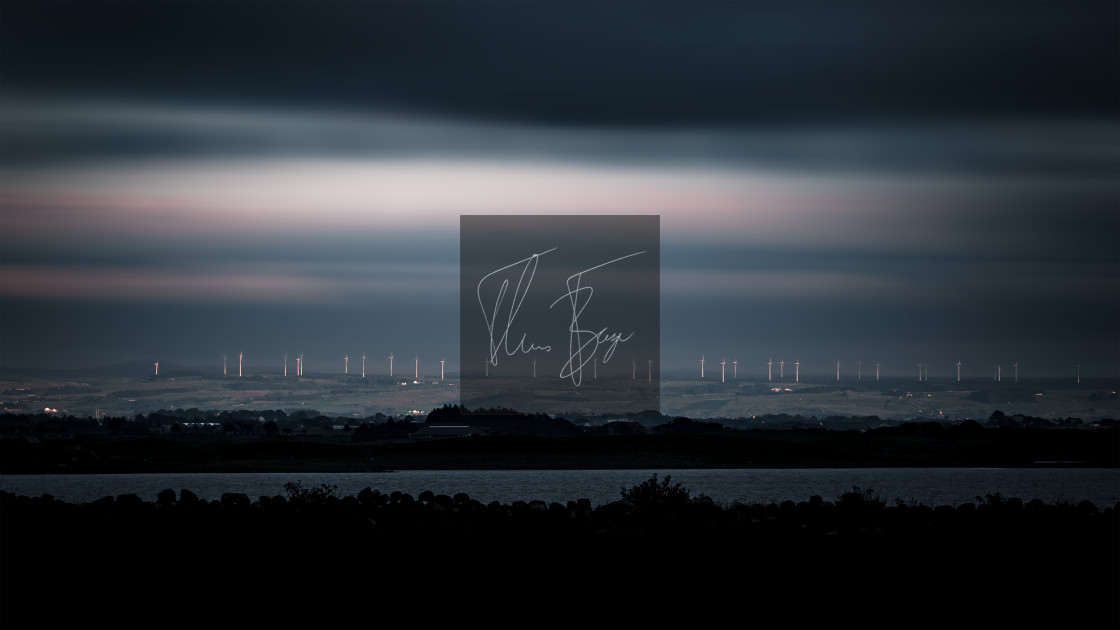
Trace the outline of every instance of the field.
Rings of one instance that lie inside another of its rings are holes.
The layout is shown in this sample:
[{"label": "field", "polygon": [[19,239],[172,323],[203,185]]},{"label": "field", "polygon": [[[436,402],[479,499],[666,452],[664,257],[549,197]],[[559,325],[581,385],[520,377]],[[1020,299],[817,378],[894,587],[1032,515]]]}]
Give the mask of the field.
[{"label": "field", "polygon": [[425,414],[433,408],[458,402],[458,382],[452,380],[376,377],[312,375],[304,377],[252,376],[241,378],[234,376],[183,374],[156,377],[55,375],[49,374],[15,374],[9,372],[0,376],[0,395],[5,413],[40,413],[46,409],[81,417],[110,416],[129,417],[162,409],[237,410],[314,410],[333,417],[365,418],[380,413],[391,416],[401,416],[416,412]]},{"label": "field", "polygon": [[[430,409],[459,402],[459,380],[455,374],[444,380],[434,377],[402,377],[315,374],[307,376],[256,375],[241,377],[181,371],[158,376],[139,374],[58,372],[7,370],[0,372],[0,402],[5,413],[54,413],[84,417],[131,416],[155,411],[196,408],[203,411],[266,410],[314,410],[331,417],[364,418],[378,413],[399,417],[427,413]],[[1080,418],[1086,423],[1120,416],[1115,383],[1099,379],[1082,381],[1037,379],[997,383],[987,379],[956,381],[897,379],[838,382],[825,379],[798,382],[731,379],[724,382],[712,379],[664,379],[660,393],[662,414],[700,419],[731,418],[784,414],[825,419],[831,416],[877,416],[885,420],[933,419],[950,421],[985,420],[995,411],[1047,419]]]},{"label": "field", "polygon": [[1120,412],[1115,386],[1101,381],[1077,383],[1057,380],[1039,380],[997,383],[987,380],[955,381],[884,380],[838,383],[834,381],[802,382],[730,381],[726,382],[672,381],[661,384],[662,414],[698,418],[729,418],[784,414],[823,418],[831,416],[878,416],[884,419],[902,420],[920,418],[954,421],[985,420],[997,409],[1010,416],[1018,414],[1049,419],[1073,417],[1087,422],[1117,417]]}]

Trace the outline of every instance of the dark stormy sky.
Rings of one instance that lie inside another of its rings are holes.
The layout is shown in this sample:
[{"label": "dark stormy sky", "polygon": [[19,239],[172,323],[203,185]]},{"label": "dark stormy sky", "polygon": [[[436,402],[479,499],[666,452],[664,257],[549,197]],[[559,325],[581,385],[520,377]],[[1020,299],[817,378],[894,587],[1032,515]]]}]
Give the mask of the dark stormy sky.
[{"label": "dark stormy sky", "polygon": [[1022,376],[1117,375],[1120,352],[1120,124],[1120,4],[1104,2],[802,2],[533,2],[1,1],[0,18],[0,365],[75,367],[135,360],[212,367],[243,350],[248,369],[277,373],[284,354],[306,353],[308,371],[342,371],[342,356],[370,356],[369,372],[387,371],[387,355],[420,356],[421,371],[458,368],[458,223],[465,214],[659,214],[662,222],[662,367],[699,369],[699,357],[737,359],[744,374],[765,374],[767,360],[801,361],[803,373],[854,373],[857,360],[905,376],[926,361],[932,378],[951,376],[959,359],[965,376],[989,376],[993,365],[1019,363]]}]

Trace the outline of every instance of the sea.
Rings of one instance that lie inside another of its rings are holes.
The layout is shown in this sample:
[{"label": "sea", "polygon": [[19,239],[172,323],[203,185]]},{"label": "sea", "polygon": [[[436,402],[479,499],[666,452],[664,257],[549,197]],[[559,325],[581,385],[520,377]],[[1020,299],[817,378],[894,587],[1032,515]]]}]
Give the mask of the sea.
[{"label": "sea", "polygon": [[133,494],[146,501],[154,501],[160,491],[187,489],[205,500],[219,500],[224,493],[242,493],[255,500],[261,496],[286,496],[285,484],[298,483],[305,488],[327,487],[337,496],[355,495],[367,487],[387,494],[397,490],[415,497],[425,490],[448,495],[463,493],[483,503],[539,500],[559,503],[586,498],[596,507],[620,499],[621,491],[657,475],[689,490],[694,498],[704,494],[720,504],[800,502],[816,495],[833,502],[849,491],[870,492],[891,506],[900,500],[908,505],[949,506],[978,502],[998,493],[1001,497],[1055,503],[1088,501],[1102,508],[1120,505],[1120,470],[1111,468],[810,468],[798,469],[544,470],[407,470],[370,473],[228,473],[0,475],[0,491],[36,498],[45,494],[69,503],[89,503],[108,496]]}]

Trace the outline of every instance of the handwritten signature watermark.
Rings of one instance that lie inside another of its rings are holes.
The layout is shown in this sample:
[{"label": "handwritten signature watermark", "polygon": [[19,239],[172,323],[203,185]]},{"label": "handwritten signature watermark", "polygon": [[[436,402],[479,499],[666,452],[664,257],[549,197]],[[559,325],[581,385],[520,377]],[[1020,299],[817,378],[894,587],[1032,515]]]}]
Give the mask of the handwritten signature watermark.
[{"label": "handwritten signature watermark", "polygon": [[[491,365],[499,365],[499,355],[512,356],[537,352],[547,353],[552,351],[551,345],[539,345],[527,340],[527,333],[523,333],[514,348],[509,348],[511,330],[529,292],[541,257],[558,249],[554,247],[495,270],[482,278],[477,285],[476,293],[489,337],[489,360]],[[607,346],[601,357],[604,363],[609,363],[619,344],[629,341],[635,333],[608,332],[609,327],[605,326],[598,330],[583,329],[578,321],[594,297],[594,287],[584,282],[584,275],[625,259],[647,253],[640,250],[585,269],[569,276],[566,282],[567,291],[550,304],[550,310],[566,299],[571,310],[571,322],[568,328],[569,338],[568,358],[558,376],[568,379],[577,387],[582,384],[583,371],[598,355],[600,346]],[[520,267],[521,273],[508,305],[508,309],[504,309],[510,281],[508,277],[502,278],[492,308],[484,303],[483,292],[487,281],[502,273]],[[495,329],[501,313],[506,313],[505,327],[495,339]]]},{"label": "handwritten signature watermark", "polygon": [[[465,215],[460,218],[460,349],[463,362],[461,401],[472,409],[512,409],[553,413],[620,413],[656,409],[659,403],[657,371],[660,335],[660,224],[657,216],[567,216]],[[638,362],[644,367],[643,379],[638,380]]]}]

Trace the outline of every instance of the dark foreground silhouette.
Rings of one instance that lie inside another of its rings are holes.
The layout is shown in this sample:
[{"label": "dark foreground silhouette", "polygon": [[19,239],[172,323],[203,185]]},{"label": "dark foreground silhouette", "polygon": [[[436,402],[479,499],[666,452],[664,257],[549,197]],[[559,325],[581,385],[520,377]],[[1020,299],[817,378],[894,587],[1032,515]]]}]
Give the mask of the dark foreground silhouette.
[{"label": "dark foreground silhouette", "polygon": [[547,504],[537,501],[485,505],[466,496],[385,494],[367,488],[356,496],[336,498],[331,488],[288,487],[287,495],[258,498],[230,494],[209,503],[186,491],[165,490],[153,504],[129,494],[80,505],[0,493],[2,524],[2,627],[193,627],[204,628],[285,627],[788,627],[1117,628],[1120,615],[1120,563],[1117,506],[1027,503],[994,495],[957,507],[886,505],[869,492],[853,491],[834,504],[817,497],[797,504],[720,506],[657,477],[623,492],[621,501],[594,508],[587,500]]}]

